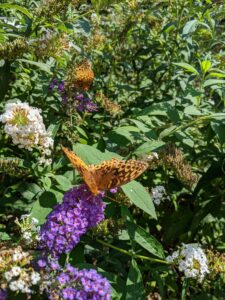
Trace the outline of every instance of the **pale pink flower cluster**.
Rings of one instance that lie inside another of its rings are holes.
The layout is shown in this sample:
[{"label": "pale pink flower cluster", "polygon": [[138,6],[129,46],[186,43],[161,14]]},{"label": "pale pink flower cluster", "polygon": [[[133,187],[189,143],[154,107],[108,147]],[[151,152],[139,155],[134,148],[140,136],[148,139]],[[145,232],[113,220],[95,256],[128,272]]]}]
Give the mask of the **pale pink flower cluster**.
[{"label": "pale pink flower cluster", "polygon": [[13,143],[19,147],[31,151],[35,148],[39,149],[42,155],[39,159],[40,164],[51,164],[51,158],[45,158],[50,156],[52,151],[54,141],[50,135],[46,130],[41,114],[41,110],[37,108],[31,106],[27,103],[23,103],[19,100],[12,103],[7,103],[5,107],[5,111],[0,117],[0,122],[5,123],[4,129],[7,134],[12,137]]}]

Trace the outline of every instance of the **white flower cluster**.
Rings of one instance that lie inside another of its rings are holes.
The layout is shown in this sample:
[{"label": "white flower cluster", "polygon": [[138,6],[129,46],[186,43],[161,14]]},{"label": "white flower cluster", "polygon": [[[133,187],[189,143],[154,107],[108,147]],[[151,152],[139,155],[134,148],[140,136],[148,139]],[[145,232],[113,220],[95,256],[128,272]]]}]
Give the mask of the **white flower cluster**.
[{"label": "white flower cluster", "polygon": [[194,244],[183,244],[181,248],[178,250],[172,253],[172,255],[167,257],[167,261],[170,263],[173,263],[178,266],[179,271],[184,273],[185,277],[188,278],[197,278],[201,283],[205,276],[209,271],[207,263],[207,258],[201,247],[198,246]]},{"label": "white flower cluster", "polygon": [[33,292],[31,287],[38,284],[41,278],[40,274],[33,269],[30,265],[31,258],[29,253],[23,251],[21,247],[18,247],[13,250],[8,250],[10,251],[5,250],[5,256],[0,257],[0,264],[2,269],[4,269],[2,276],[5,282],[4,285],[7,285],[10,290],[30,294]]},{"label": "white flower cluster", "polygon": [[170,200],[170,198],[166,193],[166,191],[164,187],[159,185],[157,186],[153,188],[152,187],[151,193],[154,204],[159,205],[160,205],[160,203],[166,200]]},{"label": "white flower cluster", "polygon": [[11,136],[14,144],[19,146],[20,148],[24,148],[30,151],[36,147],[41,151],[42,155],[39,162],[43,164],[51,164],[51,159],[44,158],[46,156],[50,156],[54,141],[46,130],[41,114],[41,110],[31,106],[27,103],[23,103],[19,101],[12,103],[7,103],[5,107],[5,111],[0,117],[0,122],[5,123],[4,129],[7,134]]},{"label": "white flower cluster", "polygon": [[153,152],[147,156],[146,159],[146,160],[150,162],[156,160],[160,159],[159,158],[158,153],[154,152]]},{"label": "white flower cluster", "polygon": [[28,259],[29,255],[29,253],[27,252],[23,252],[22,249],[18,248],[16,249],[15,249],[12,255],[12,261],[16,263],[21,262],[23,260],[24,260]]},{"label": "white flower cluster", "polygon": [[32,217],[28,214],[21,216],[20,221],[17,219],[16,218],[15,222],[20,228],[21,233],[24,241],[27,245],[31,244],[34,242],[39,240],[39,236],[40,226],[38,226],[39,221],[36,218]]},{"label": "white flower cluster", "polygon": [[10,270],[4,273],[4,276],[8,284],[9,289],[13,291],[19,291],[27,294],[32,293],[32,289],[30,288],[32,285],[36,285],[40,280],[41,278],[39,273],[33,270],[31,272],[18,266],[13,266]]}]

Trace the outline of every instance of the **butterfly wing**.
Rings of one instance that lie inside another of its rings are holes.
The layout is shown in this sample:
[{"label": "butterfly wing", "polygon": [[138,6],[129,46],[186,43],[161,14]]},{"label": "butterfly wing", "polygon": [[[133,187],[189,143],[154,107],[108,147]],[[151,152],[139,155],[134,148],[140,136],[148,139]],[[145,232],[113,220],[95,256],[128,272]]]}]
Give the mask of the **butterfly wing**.
[{"label": "butterfly wing", "polygon": [[87,166],[75,153],[67,148],[62,146],[62,149],[67,157],[75,168],[77,169],[80,174],[91,191],[94,195],[96,195],[98,194],[98,190],[95,179],[92,169]]},{"label": "butterfly wing", "polygon": [[100,164],[93,167],[93,171],[96,183],[99,190],[106,190],[120,186],[129,182],[135,179],[143,173],[148,167],[148,163],[144,161],[132,160],[125,161],[116,159],[114,159],[107,161],[105,161]]},{"label": "butterfly wing", "polygon": [[63,151],[74,167],[77,169],[81,176],[83,176],[84,171],[87,170],[88,170],[88,166],[72,151],[67,148],[63,146],[61,146]]}]

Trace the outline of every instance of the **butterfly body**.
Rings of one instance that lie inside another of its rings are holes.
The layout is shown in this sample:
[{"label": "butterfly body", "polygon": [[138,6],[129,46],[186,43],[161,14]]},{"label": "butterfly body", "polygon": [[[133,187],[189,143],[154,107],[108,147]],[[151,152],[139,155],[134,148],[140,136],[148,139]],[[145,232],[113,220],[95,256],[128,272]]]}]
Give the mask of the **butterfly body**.
[{"label": "butterfly body", "polygon": [[62,149],[72,164],[78,171],[93,194],[96,195],[101,191],[108,190],[112,188],[115,188],[127,183],[141,175],[148,167],[148,163],[144,161],[131,160],[125,161],[114,158],[110,160],[104,161],[97,165],[92,165],[88,166],[73,152],[66,148],[62,146]]}]

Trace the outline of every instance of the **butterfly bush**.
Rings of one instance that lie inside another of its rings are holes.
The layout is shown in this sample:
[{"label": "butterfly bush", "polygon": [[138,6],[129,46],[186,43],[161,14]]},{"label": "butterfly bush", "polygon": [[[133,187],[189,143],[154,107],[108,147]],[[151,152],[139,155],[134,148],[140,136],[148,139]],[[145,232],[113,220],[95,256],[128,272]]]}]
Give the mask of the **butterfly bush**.
[{"label": "butterfly bush", "polygon": [[[77,95],[74,95],[70,101],[75,109],[80,112],[89,112],[89,113],[97,111],[98,109],[97,105],[88,97],[85,97],[83,93],[81,93]],[[65,85],[65,81],[60,81],[56,78],[53,78],[50,83],[49,86],[50,91],[53,91],[56,86],[57,88],[59,93],[61,94],[62,98],[62,102],[65,104],[67,104],[69,98],[67,93]]]},{"label": "butterfly bush", "polygon": [[51,299],[67,299],[74,300],[72,299],[81,300],[89,299],[96,300],[109,300],[111,296],[111,288],[108,280],[99,274],[93,269],[87,270],[85,269],[79,270],[68,264],[63,268],[59,265],[57,261],[52,261],[48,260],[44,260],[38,261],[39,268],[41,273],[44,274],[44,279],[40,286],[42,292],[47,292],[48,298]]},{"label": "butterfly bush", "polygon": [[87,112],[94,112],[98,110],[97,106],[90,98],[86,97],[82,94],[78,94],[80,95],[75,96],[75,106],[78,111],[82,112],[86,111]]},{"label": "butterfly bush", "polygon": [[7,103],[5,107],[5,111],[0,117],[0,122],[4,123],[4,129],[7,134],[12,137],[13,143],[21,148],[31,151],[35,148],[37,148],[41,151],[42,155],[38,161],[42,164],[51,164],[51,160],[49,157],[47,160],[46,156],[50,156],[53,146],[53,140],[50,135],[46,130],[41,114],[41,110],[31,106],[27,103],[23,103],[19,100],[13,103]]},{"label": "butterfly bush", "polygon": [[167,256],[167,261],[174,264],[178,266],[178,271],[183,272],[186,278],[193,278],[198,279],[201,283],[208,272],[209,274],[208,263],[207,258],[202,248],[194,244],[183,244],[181,248],[178,250],[173,252],[171,256]]},{"label": "butterfly bush", "polygon": [[80,185],[82,186],[73,188],[65,193],[62,203],[55,206],[52,212],[48,215],[46,223],[41,227],[39,247],[47,253],[50,252],[53,257],[59,257],[60,254],[70,252],[79,242],[82,235],[86,233],[89,228],[95,226],[104,219],[104,213],[105,205],[102,199],[102,195],[95,196],[90,193],[85,185]]}]

